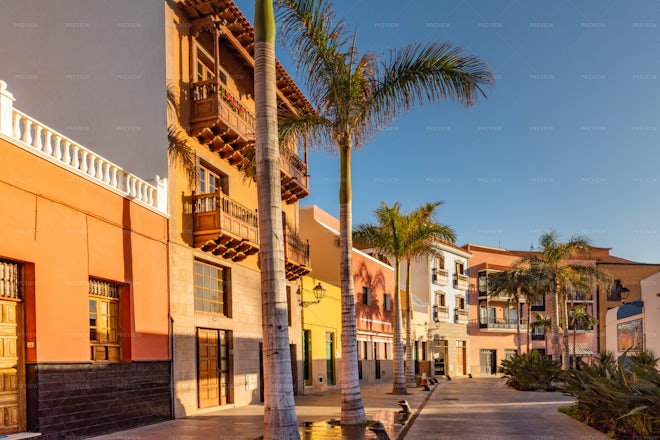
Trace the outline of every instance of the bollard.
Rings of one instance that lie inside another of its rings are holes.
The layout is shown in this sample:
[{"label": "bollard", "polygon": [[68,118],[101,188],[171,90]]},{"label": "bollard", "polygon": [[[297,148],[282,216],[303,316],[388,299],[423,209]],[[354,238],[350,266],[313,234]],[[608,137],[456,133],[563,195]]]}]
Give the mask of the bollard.
[{"label": "bollard", "polygon": [[413,411],[412,410],[409,404],[406,400],[400,400],[399,402],[398,400],[398,405],[401,406],[402,410],[398,412],[403,413],[410,413]]}]

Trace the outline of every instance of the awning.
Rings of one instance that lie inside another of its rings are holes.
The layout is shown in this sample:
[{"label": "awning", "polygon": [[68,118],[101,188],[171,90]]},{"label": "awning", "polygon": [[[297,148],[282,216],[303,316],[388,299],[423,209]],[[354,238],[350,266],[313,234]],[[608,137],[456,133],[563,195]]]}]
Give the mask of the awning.
[{"label": "awning", "polygon": [[[575,346],[575,352],[577,352],[577,356],[593,356],[594,354],[589,345],[590,344],[584,343],[576,343]],[[570,355],[574,355],[574,350],[573,343],[569,341],[569,351]]]}]

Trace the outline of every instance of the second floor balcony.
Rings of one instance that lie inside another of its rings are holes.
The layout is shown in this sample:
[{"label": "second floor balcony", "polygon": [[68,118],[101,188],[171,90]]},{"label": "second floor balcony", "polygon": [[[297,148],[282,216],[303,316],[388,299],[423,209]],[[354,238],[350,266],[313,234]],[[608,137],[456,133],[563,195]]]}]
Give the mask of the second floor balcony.
[{"label": "second floor balcony", "polygon": [[469,278],[467,275],[461,274],[454,274],[454,288],[458,289],[459,290],[468,290],[469,284]]},{"label": "second floor balcony", "polygon": [[449,320],[449,308],[448,306],[436,305],[437,306],[433,306],[433,320],[436,322]]},{"label": "second floor balcony", "polygon": [[444,269],[437,268],[433,268],[432,271],[432,283],[437,285],[444,286],[448,285],[449,282],[448,271]]},{"label": "second floor balcony", "polygon": [[[515,321],[511,321],[504,319],[489,319],[482,317],[479,322],[480,329],[488,331],[512,332],[516,332],[517,328],[517,324]],[[520,325],[521,331],[526,331],[527,326],[525,322],[521,320]]]},{"label": "second floor balcony", "polygon": [[247,256],[257,253],[259,249],[258,219],[256,211],[244,206],[219,191],[214,193],[200,194],[193,194],[192,199],[193,229],[193,245],[213,254],[236,262],[244,260]]}]

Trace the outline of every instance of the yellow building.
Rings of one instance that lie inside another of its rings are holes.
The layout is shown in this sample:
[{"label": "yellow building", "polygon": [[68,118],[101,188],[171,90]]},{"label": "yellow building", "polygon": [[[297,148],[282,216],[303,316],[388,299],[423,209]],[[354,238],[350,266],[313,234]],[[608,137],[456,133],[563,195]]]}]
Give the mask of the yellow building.
[{"label": "yellow building", "polygon": [[[259,240],[256,184],[250,176],[250,158],[254,153],[255,128],[253,78],[253,28],[230,0],[184,0],[166,3],[166,65],[169,103],[168,121],[171,138],[194,165],[194,179],[187,173],[181,156],[170,156],[170,257],[171,313],[174,344],[175,414],[179,417],[215,409],[224,405],[245,405],[263,400],[261,350],[262,328],[260,275],[258,262]],[[290,296],[298,290],[298,279],[310,271],[309,245],[298,236],[298,200],[309,194],[307,165],[293,148],[282,154],[281,181],[286,257],[287,291]],[[311,110],[308,102],[282,67],[278,63],[278,107],[282,114]],[[290,298],[289,332],[295,393],[301,385],[300,307]]]},{"label": "yellow building", "polygon": [[339,362],[341,362],[341,290],[339,286],[333,285],[310,276],[304,276],[300,284],[303,328],[302,333],[302,350],[303,378],[305,390],[314,391],[323,391],[338,384],[339,368]]}]

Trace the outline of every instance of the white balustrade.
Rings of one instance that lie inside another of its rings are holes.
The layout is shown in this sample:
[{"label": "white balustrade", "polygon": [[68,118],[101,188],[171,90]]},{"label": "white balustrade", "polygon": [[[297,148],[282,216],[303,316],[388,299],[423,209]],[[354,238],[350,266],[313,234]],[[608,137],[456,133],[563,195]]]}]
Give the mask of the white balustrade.
[{"label": "white balustrade", "polygon": [[72,140],[21,112],[13,107],[13,95],[6,90],[6,83],[0,80],[0,132],[22,143],[44,155],[64,168],[71,169],[82,174],[89,179],[111,188],[129,198],[134,199],[163,213],[167,213],[167,180],[156,176],[155,184],[150,184],[134,175],[126,172],[120,167],[96,154]]}]

